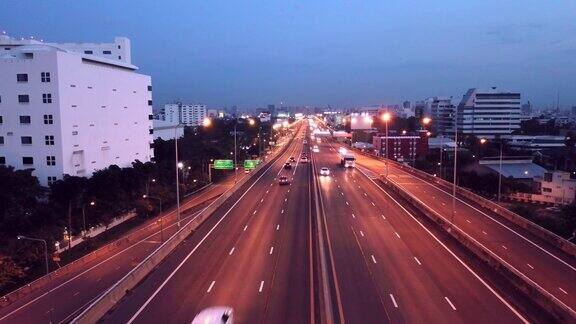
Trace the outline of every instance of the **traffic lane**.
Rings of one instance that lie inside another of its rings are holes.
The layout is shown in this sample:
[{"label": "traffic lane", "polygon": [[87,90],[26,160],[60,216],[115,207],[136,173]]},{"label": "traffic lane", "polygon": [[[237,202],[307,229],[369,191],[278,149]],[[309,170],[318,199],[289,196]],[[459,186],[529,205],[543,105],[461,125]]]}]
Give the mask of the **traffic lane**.
[{"label": "traffic lane", "polygon": [[[54,321],[59,321],[69,317],[77,311],[85,306],[133,268],[137,264],[152,252],[160,243],[160,231],[159,226],[149,226],[154,224],[149,224],[142,233],[136,236],[132,245],[119,249],[111,250],[101,257],[80,266],[78,271],[74,272],[75,276],[65,275],[42,290],[28,296],[24,299],[2,309],[2,318],[0,322],[21,323],[27,323],[36,319],[43,319],[48,318]],[[177,231],[176,223],[164,225],[163,238],[168,237]],[[192,207],[182,214],[183,220],[194,216],[200,209]]]},{"label": "traffic lane", "polygon": [[[536,282],[550,293],[573,309],[575,308],[576,300],[571,292],[576,291],[576,283],[573,279],[574,271],[571,264],[567,265],[531,244],[504,227],[494,222],[474,209],[458,201],[456,215],[467,215],[465,219],[458,222],[459,227],[464,229],[473,237],[512,265],[517,269]],[[435,197],[442,197],[451,199],[451,195],[434,186],[425,184],[422,180],[414,177],[396,168],[395,174],[402,175],[402,178],[409,177],[413,180],[409,186],[405,182],[404,186],[428,205],[433,207],[446,218],[451,216],[451,202],[446,204],[446,199],[437,203]],[[375,160],[371,159],[373,163],[365,165],[374,171],[378,171]],[[429,190],[414,189],[414,185],[421,185],[429,187]],[[394,170],[391,166],[390,170]]]},{"label": "traffic lane", "polygon": [[[487,247],[529,278],[536,282],[553,295],[575,310],[576,298],[569,293],[576,291],[575,271],[566,266],[539,249],[534,248],[528,243],[516,235],[512,236],[509,230],[497,224],[474,209],[464,204],[457,204],[455,222],[457,226],[483,245]],[[452,212],[451,207],[451,196],[440,190],[431,190],[422,186],[417,186],[409,184],[404,186],[412,193],[438,213],[449,219]],[[550,266],[552,264],[558,266]]]},{"label": "traffic lane", "polygon": [[[325,212],[327,229],[334,257],[334,263],[338,282],[345,321],[353,323],[386,322],[399,322],[402,318],[393,313],[389,314],[384,305],[381,294],[371,275],[361,251],[354,238],[350,224],[348,220],[351,216],[350,207],[342,198],[337,189],[337,182],[330,177],[319,177],[319,188],[323,202],[323,208]],[[319,167],[330,166],[329,162],[322,158],[322,154],[314,153],[314,159],[318,159],[313,172],[319,172]],[[338,309],[335,304],[334,309]]]},{"label": "traffic lane", "polygon": [[465,322],[476,321],[486,322],[498,320],[500,322],[512,323],[520,320],[511,309],[484,285],[438,242],[433,239],[422,227],[393,201],[357,170],[348,174],[355,182],[351,183],[355,188],[344,187],[345,195],[365,210],[360,212],[360,217],[356,218],[364,232],[362,236],[374,250],[377,262],[388,268],[395,291],[399,291],[398,304],[406,306],[408,321],[413,322],[426,319],[440,321],[461,321]]},{"label": "traffic lane", "polygon": [[[190,283],[184,286],[189,290],[180,291],[170,285],[180,285],[182,281],[169,280],[165,288],[159,291],[158,296],[151,300],[149,306],[144,308],[136,320],[150,319],[165,320],[163,308],[171,309],[170,303],[175,300],[182,301],[189,297],[194,300],[183,303],[182,307],[195,308],[195,295],[204,293],[207,289],[201,285],[209,279],[210,272],[204,269],[220,269],[225,259],[219,257],[215,257],[213,251],[217,245],[221,248],[216,251],[228,253],[230,252],[222,250],[222,246],[232,245],[235,239],[232,234],[236,228],[244,228],[248,215],[245,211],[251,209],[256,202],[256,197],[262,196],[277,173],[282,167],[284,160],[291,148],[286,151],[261,178],[257,180],[254,186],[249,190],[250,184],[246,184],[245,188],[229,200],[200,226],[196,232],[188,238],[186,242],[178,248],[145,280],[128,296],[122,300],[117,309],[109,316],[104,319],[110,322],[127,322],[142,306],[189,253],[192,260],[183,264],[179,272],[189,274],[187,279]],[[180,293],[176,297],[165,298],[161,296],[168,291]],[[181,317],[186,317],[188,312],[186,309],[181,309]],[[248,190],[250,194],[246,194],[243,199],[237,199]],[[193,255],[189,252],[197,246],[199,246]],[[229,209],[231,214],[222,219]],[[157,309],[157,311],[150,311],[150,309]],[[199,245],[202,240],[203,244]]]},{"label": "traffic lane", "polygon": [[310,276],[309,226],[309,183],[308,179],[310,167],[308,163],[298,163],[293,174],[294,178],[289,187],[290,194],[275,229],[282,232],[280,247],[278,252],[274,279],[272,281],[264,323],[305,323],[309,321],[312,314],[311,298],[313,298]]}]

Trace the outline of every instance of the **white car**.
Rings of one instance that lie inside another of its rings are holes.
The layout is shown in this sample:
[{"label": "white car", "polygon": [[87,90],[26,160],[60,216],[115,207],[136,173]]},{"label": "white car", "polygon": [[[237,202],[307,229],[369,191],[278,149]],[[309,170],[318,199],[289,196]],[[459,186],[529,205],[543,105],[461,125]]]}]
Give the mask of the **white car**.
[{"label": "white car", "polygon": [[325,176],[329,176],[330,174],[330,170],[326,167],[322,167],[320,170],[320,175]]},{"label": "white car", "polygon": [[233,309],[229,307],[223,306],[214,307],[206,308],[196,315],[191,324],[233,324]]},{"label": "white car", "polygon": [[319,147],[316,145],[314,145],[313,148],[313,152],[318,153],[319,151]]}]

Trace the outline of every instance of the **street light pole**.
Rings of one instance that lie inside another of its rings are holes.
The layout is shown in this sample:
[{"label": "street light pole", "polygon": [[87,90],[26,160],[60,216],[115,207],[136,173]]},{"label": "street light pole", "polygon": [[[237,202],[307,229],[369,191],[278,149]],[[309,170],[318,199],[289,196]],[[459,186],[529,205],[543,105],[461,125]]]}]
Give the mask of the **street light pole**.
[{"label": "street light pole", "polygon": [[177,130],[180,125],[180,123],[178,123],[175,127],[175,157],[175,161],[176,183],[176,187],[177,213],[178,226],[180,229],[180,207],[179,186],[179,168],[178,147],[178,139]]},{"label": "street light pole", "polygon": [[503,150],[503,146],[502,139],[500,139],[500,147],[499,164],[499,168],[498,187],[498,201],[499,205],[501,201],[501,192],[502,174],[502,168]]},{"label": "street light pole", "polygon": [[234,163],[235,179],[235,183],[237,183],[237,176],[238,178],[237,171],[237,125],[238,121],[239,120],[235,119],[234,130]]},{"label": "street light pole", "polygon": [[163,236],[163,225],[162,206],[162,202],[161,198],[157,197],[150,196],[146,194],[147,195],[143,195],[143,198],[154,199],[158,200],[159,202],[159,206],[160,224],[160,233],[162,243],[164,241]]},{"label": "street light pole", "polygon": [[457,115],[457,111],[456,109],[455,116],[455,121],[454,125],[455,131],[455,138],[454,159],[453,181],[452,202],[452,216],[451,223],[453,224],[454,222],[456,210],[456,192],[457,164],[458,142],[458,130],[457,126],[458,120]]},{"label": "street light pole", "polygon": [[42,239],[34,238],[29,237],[20,235],[21,236],[17,236],[18,241],[19,240],[23,239],[25,240],[38,241],[43,243],[44,247],[45,260],[46,274],[49,274],[49,264],[47,244],[46,240]]},{"label": "street light pole", "polygon": [[388,123],[390,119],[390,115],[387,111],[382,117],[385,123],[385,158],[387,159],[386,164],[386,178],[388,177],[389,173],[389,161],[388,140]]}]

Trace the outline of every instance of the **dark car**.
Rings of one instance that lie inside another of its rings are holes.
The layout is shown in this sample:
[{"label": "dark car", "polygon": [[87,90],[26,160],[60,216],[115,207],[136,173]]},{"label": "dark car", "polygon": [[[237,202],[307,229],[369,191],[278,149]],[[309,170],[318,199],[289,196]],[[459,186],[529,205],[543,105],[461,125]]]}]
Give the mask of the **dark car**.
[{"label": "dark car", "polygon": [[290,157],[289,160],[291,162],[295,162],[295,158],[294,157]]},{"label": "dark car", "polygon": [[290,179],[289,181],[288,177],[284,176],[280,176],[279,179],[279,184],[282,185],[286,185],[290,184]]},{"label": "dark car", "polygon": [[292,167],[292,166],[290,162],[286,162],[284,165],[284,169],[291,169]]}]

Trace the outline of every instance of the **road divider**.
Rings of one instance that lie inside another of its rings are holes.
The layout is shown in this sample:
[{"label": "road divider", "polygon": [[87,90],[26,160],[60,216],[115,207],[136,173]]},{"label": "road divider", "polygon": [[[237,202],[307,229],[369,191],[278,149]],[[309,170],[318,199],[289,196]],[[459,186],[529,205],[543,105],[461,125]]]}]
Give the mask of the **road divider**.
[{"label": "road divider", "polygon": [[226,191],[196,216],[185,224],[180,230],[160,246],[126,275],[112,286],[75,318],[72,321],[72,323],[96,323],[129,292],[140,282],[147,276],[178,246],[195,230],[219,208],[231,197],[242,189],[253,179],[258,179],[260,175],[267,171],[271,165],[279,159],[287,150],[298,132],[296,130],[289,142],[281,149],[275,152],[271,159],[264,163],[260,163],[254,170],[244,177],[234,186]]}]

